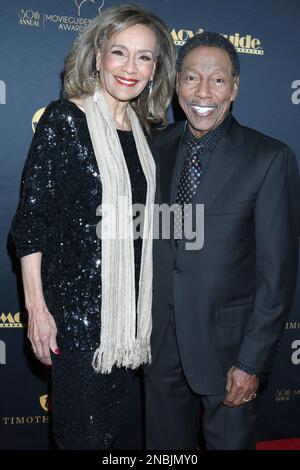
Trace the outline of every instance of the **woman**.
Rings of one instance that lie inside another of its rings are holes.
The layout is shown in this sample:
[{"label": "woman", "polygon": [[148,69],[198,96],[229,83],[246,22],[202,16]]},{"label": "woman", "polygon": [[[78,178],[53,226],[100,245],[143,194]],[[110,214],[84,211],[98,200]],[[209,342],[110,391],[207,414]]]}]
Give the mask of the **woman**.
[{"label": "woman", "polygon": [[[149,131],[151,123],[165,122],[165,112],[171,99],[174,64],[174,50],[167,28],[160,19],[138,7],[127,5],[112,8],[95,18],[75,43],[65,62],[64,99],[49,104],[38,125],[24,168],[22,194],[11,232],[21,264],[26,306],[28,313],[28,335],[34,354],[46,366],[52,366],[53,430],[59,449],[104,449],[110,447],[117,433],[120,418],[129,393],[135,368],[151,359],[149,343],[151,327],[152,271],[152,233],[155,167],[143,130]],[[133,240],[132,204],[145,204],[143,239]],[[99,225],[102,204],[102,221]]]}]

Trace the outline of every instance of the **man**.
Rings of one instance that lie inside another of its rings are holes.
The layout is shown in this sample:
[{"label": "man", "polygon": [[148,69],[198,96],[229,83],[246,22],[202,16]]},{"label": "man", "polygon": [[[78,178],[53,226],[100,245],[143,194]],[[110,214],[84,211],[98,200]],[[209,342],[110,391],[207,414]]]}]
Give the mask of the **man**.
[{"label": "man", "polygon": [[157,204],[204,205],[204,244],[202,249],[187,249],[187,239],[158,240],[155,247],[154,294],[152,342],[152,364],[146,370],[146,394],[147,444],[149,449],[196,449],[199,432],[200,406],[204,408],[202,423],[207,449],[255,449],[254,427],[257,415],[257,390],[263,378],[269,374],[276,349],[293,298],[297,269],[299,226],[299,178],[296,160],[291,150],[280,142],[239,124],[230,114],[230,108],[237,95],[239,83],[239,61],[236,51],[229,41],[216,33],[205,32],[189,39],[179,52],[177,67],[177,92],[180,105],[186,115],[187,123],[174,123],[154,141],[153,150],[157,160],[158,189]]}]

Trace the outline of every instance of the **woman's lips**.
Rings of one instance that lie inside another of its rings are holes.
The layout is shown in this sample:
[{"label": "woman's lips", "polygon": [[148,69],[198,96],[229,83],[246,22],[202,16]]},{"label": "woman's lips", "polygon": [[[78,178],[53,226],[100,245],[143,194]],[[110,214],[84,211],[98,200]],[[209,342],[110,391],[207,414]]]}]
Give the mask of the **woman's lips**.
[{"label": "woman's lips", "polygon": [[127,87],[131,87],[135,86],[138,82],[138,80],[130,79],[123,77],[121,77],[115,76],[116,81],[120,84]]}]

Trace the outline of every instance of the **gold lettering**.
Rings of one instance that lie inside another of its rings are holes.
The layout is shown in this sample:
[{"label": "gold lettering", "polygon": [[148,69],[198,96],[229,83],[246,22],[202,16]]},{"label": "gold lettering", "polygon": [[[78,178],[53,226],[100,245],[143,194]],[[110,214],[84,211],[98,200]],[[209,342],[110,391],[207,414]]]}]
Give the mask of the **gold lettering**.
[{"label": "gold lettering", "polygon": [[35,424],[48,423],[49,421],[49,416],[47,415],[45,416],[37,415],[35,416],[26,416],[28,417],[22,416],[18,416],[2,417],[2,420],[3,424],[8,425],[6,424],[15,425],[22,424],[20,425],[31,424]]},{"label": "gold lettering", "polygon": [[253,38],[251,42],[251,45],[252,49],[260,49],[261,43],[261,41],[259,39],[255,38]]},{"label": "gold lettering", "polygon": [[1,317],[0,315],[0,319],[4,324],[5,322],[12,323],[20,323],[20,312],[18,312],[13,316],[11,312],[9,312],[6,316],[6,314],[2,312]]},{"label": "gold lettering", "polygon": [[234,36],[234,37],[233,41],[231,41],[235,47],[238,47],[239,45],[240,36],[239,33],[236,33]]},{"label": "gold lettering", "polygon": [[3,312],[2,312],[0,316],[0,327],[9,327],[7,328],[16,327],[21,327],[25,326],[26,322],[23,317],[22,313],[20,312],[13,314],[10,312],[7,314]]},{"label": "gold lettering", "polygon": [[8,315],[5,315],[3,312],[0,317],[0,320],[4,323],[8,322],[10,323],[14,323],[14,319],[11,313],[8,313]]},{"label": "gold lettering", "polygon": [[244,36],[246,37],[241,37],[239,40],[238,45],[243,48],[247,48],[250,49],[251,47],[251,36],[249,35]]},{"label": "gold lettering", "polygon": [[16,417],[16,423],[14,424],[25,424],[25,418],[23,417]]},{"label": "gold lettering", "polygon": [[[173,28],[170,34],[175,44],[179,45],[183,45],[189,37],[190,38],[194,36],[194,35],[193,31],[189,30],[185,30],[183,29],[178,31],[178,32]],[[199,30],[200,33],[200,31],[202,32],[204,30]]]},{"label": "gold lettering", "polygon": [[173,40],[174,41],[178,41],[178,37],[175,29],[173,28],[170,34],[171,34],[171,36]]},{"label": "gold lettering", "polygon": [[192,31],[186,30],[180,30],[178,33],[178,37],[180,41],[184,41],[184,42],[189,38],[193,37],[194,35]]},{"label": "gold lettering", "polygon": [[[250,53],[263,56],[264,52],[261,45],[261,41],[257,38],[252,38],[251,34],[247,34],[244,36],[240,36],[240,33],[236,32],[238,33],[228,34],[220,33],[231,42],[238,52],[245,53]],[[175,45],[181,46],[184,45],[187,40],[197,34],[204,32],[204,28],[200,28],[193,33],[193,31],[184,29],[176,30],[173,28],[170,33]]]},{"label": "gold lettering", "polygon": [[300,322],[286,322],[286,324],[285,329],[289,330],[290,329],[300,329]]}]

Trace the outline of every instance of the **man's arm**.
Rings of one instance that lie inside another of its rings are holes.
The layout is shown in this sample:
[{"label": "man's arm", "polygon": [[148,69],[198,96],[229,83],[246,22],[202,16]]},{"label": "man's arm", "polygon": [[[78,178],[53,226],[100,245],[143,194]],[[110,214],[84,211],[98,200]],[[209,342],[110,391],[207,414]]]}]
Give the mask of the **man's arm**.
[{"label": "man's arm", "polygon": [[[278,343],[293,300],[297,274],[300,222],[300,183],[297,164],[295,157],[290,149],[286,147],[274,157],[262,184],[257,198],[255,210],[256,264],[256,292],[254,309],[245,328],[244,338],[239,349],[234,366],[228,373],[227,387],[228,393],[224,403],[229,406],[239,406],[255,395],[258,384],[257,376],[251,371],[269,373]],[[245,365],[239,369],[239,364]]]},{"label": "man's arm", "polygon": [[245,328],[244,338],[241,344],[236,360],[260,372],[269,372],[277,345],[283,330],[285,322],[290,310],[294,294],[297,274],[300,224],[300,183],[297,163],[295,157],[290,149],[286,147],[275,156],[264,179],[257,198],[255,210],[256,271],[256,292],[254,309]]}]

